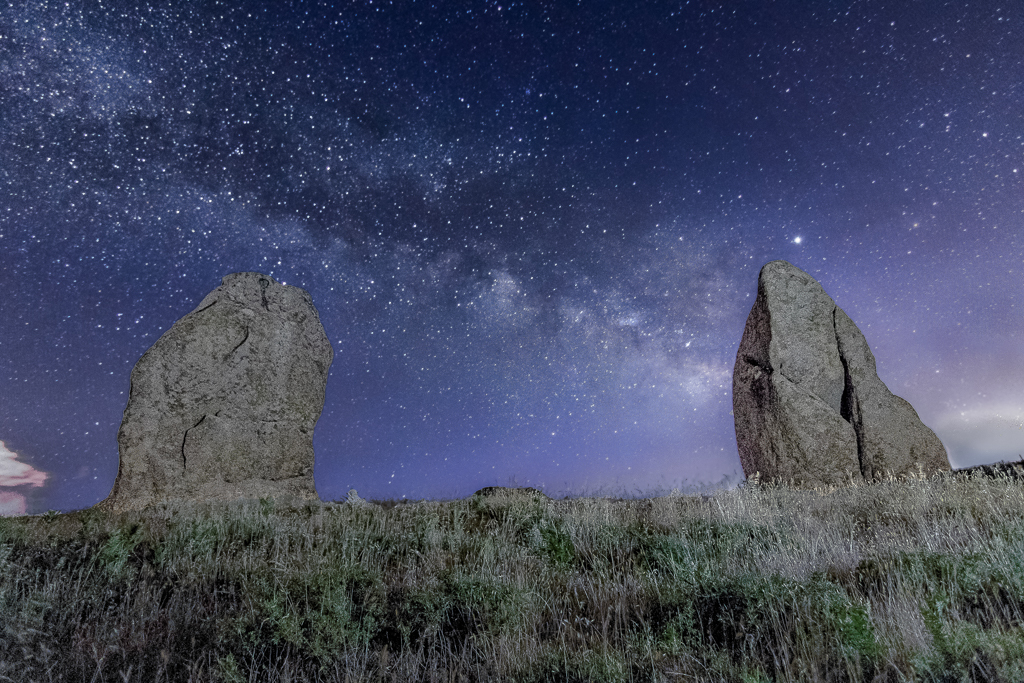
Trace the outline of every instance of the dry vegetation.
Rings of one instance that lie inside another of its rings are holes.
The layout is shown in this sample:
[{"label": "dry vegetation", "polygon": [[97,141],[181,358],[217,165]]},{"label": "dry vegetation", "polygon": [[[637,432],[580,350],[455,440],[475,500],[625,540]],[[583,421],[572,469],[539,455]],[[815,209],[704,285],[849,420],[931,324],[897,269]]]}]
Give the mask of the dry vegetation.
[{"label": "dry vegetation", "polygon": [[106,516],[95,511],[0,519],[0,681],[396,681],[744,681],[1024,681],[1024,532],[1024,483],[978,474],[809,491],[752,484],[706,497],[672,495],[641,500],[590,498],[557,501],[503,497],[363,505],[247,501],[217,508],[166,505],[141,513]]}]

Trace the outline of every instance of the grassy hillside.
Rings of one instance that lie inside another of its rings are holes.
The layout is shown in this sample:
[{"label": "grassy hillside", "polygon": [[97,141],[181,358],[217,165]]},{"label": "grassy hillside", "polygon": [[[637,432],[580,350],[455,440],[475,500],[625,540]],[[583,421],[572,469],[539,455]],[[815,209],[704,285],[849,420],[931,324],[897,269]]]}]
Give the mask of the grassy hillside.
[{"label": "grassy hillside", "polygon": [[0,681],[577,681],[1024,681],[1024,483],[981,473],[813,491],[748,485],[709,496],[669,496],[631,501],[594,498],[556,501],[506,497],[364,505],[246,501],[218,507],[167,505],[142,513],[106,516],[95,511],[0,519]]}]

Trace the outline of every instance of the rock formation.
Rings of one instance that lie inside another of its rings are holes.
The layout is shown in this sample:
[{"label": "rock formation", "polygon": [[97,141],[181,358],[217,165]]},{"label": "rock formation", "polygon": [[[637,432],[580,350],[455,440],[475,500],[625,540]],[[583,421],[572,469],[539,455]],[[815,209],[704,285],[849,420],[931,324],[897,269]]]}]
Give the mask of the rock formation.
[{"label": "rock formation", "polygon": [[851,478],[870,481],[890,473],[900,475],[915,473],[920,465],[925,474],[950,469],[946,451],[934,433],[922,423],[910,403],[892,394],[877,376],[875,360],[862,333],[810,275],[780,259],[766,264],[760,272],[757,297],[747,320],[734,368],[733,399],[737,444],[742,465],[747,478],[759,472],[762,481],[791,482],[807,486],[849,483]]},{"label": "rock formation", "polygon": [[512,499],[529,498],[539,496],[548,500],[549,497],[537,489],[530,487],[513,487],[491,486],[485,487],[475,492],[473,496],[490,497],[504,497]]},{"label": "rock formation", "polygon": [[310,296],[304,289],[280,284],[267,275],[250,272],[230,274],[190,313],[179,319],[141,358],[132,371],[130,393],[118,436],[120,467],[112,491],[99,507],[111,510],[135,509],[170,499],[205,501],[290,495],[308,499],[316,498],[313,476],[313,430],[323,408],[326,379],[334,355]]},{"label": "rock formation", "polygon": [[353,507],[366,507],[372,505],[372,504],[360,497],[355,489],[349,489],[345,503]]}]

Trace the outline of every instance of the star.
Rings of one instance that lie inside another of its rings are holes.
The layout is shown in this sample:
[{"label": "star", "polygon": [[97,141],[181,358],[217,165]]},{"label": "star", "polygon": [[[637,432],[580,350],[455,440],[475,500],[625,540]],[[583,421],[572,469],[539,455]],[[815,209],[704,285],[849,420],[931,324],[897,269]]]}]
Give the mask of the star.
[{"label": "star", "polygon": [[[314,433],[316,487],[325,500],[343,499],[351,487],[366,497],[458,497],[513,479],[555,495],[582,495],[595,488],[642,496],[670,488],[733,486],[741,479],[728,381],[763,263],[785,258],[815,277],[867,336],[882,378],[946,442],[954,467],[1019,457],[1024,437],[988,416],[1024,408],[1023,319],[1024,200],[1018,171],[1020,106],[1000,85],[1017,82],[1022,33],[984,14],[895,4],[880,23],[875,6],[766,5],[756,16],[707,10],[706,4],[610,3],[600,11],[556,12],[536,4],[503,4],[501,13],[407,3],[292,4],[255,0],[244,3],[190,3],[165,14],[122,0],[114,13],[73,3],[13,3],[3,11],[0,40],[0,434],[9,462],[47,476],[23,494],[27,511],[86,508],[107,496],[118,469],[118,433],[136,361],[230,272],[259,271],[309,292],[334,349],[324,408]],[[944,126],[919,125],[940,113]]]}]

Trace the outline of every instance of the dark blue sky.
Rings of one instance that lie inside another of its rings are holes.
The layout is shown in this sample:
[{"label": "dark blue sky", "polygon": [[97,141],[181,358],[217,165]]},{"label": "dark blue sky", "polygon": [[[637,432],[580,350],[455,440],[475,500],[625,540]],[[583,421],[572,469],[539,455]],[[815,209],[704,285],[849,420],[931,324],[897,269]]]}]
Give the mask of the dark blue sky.
[{"label": "dark blue sky", "polygon": [[485,485],[532,485],[556,496],[599,492],[631,496],[742,479],[730,412],[732,365],[762,264],[783,257],[816,277],[865,333],[889,389],[910,401],[943,441],[955,467],[1013,458],[1024,452],[1024,80],[1024,12],[1014,4],[979,2],[672,2],[622,3],[154,2],[5,2],[0,13],[0,427],[0,506],[9,512],[84,508],[107,496],[117,471],[117,434],[134,362],[229,272],[255,270],[310,291],[336,353],[315,438],[317,488],[323,499],[339,499],[353,486],[366,498],[460,498]]}]

